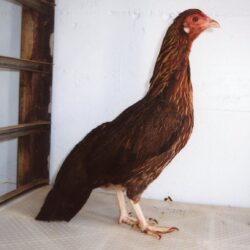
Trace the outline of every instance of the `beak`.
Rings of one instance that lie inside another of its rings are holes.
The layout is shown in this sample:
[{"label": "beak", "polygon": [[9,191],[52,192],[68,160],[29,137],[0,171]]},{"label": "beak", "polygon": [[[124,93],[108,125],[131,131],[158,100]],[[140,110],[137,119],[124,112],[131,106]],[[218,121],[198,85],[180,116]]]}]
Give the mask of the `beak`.
[{"label": "beak", "polygon": [[209,22],[208,23],[207,28],[220,28],[220,24],[216,21],[212,19],[209,18]]}]

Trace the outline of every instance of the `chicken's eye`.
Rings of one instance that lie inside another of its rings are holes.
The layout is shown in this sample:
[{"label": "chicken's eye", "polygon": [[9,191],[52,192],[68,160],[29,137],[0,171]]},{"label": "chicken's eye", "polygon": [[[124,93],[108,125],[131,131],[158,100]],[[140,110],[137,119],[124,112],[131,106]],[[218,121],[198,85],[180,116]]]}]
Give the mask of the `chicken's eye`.
[{"label": "chicken's eye", "polygon": [[196,22],[200,19],[196,16],[191,19],[193,20],[191,21]]}]

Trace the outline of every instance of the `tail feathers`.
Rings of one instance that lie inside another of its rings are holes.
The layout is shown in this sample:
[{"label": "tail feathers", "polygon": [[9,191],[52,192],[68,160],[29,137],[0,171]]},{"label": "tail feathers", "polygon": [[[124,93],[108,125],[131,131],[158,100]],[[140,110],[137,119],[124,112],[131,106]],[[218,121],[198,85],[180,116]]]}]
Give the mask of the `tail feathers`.
[{"label": "tail feathers", "polygon": [[82,190],[77,192],[72,195],[68,196],[63,195],[61,191],[54,188],[49,192],[49,193],[39,213],[36,218],[36,220],[45,221],[70,221],[84,205],[88,199],[91,193],[92,189],[90,188],[85,188]]}]

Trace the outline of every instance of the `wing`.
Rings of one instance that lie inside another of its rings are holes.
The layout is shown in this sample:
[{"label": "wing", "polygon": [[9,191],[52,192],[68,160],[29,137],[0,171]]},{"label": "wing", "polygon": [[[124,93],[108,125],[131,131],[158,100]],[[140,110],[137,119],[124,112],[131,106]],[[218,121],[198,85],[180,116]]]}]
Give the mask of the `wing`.
[{"label": "wing", "polygon": [[174,142],[177,136],[177,132],[181,124],[181,120],[174,106],[168,105],[163,100],[155,99],[149,102],[143,99],[130,107],[122,113],[113,121],[100,126],[94,130],[85,138],[87,142],[91,142],[91,146],[86,148],[88,151],[86,162],[88,170],[93,178],[97,179],[101,176],[102,180],[110,180],[110,178],[120,178],[121,175],[125,177],[127,175],[135,168],[147,160],[161,154],[169,149]]}]

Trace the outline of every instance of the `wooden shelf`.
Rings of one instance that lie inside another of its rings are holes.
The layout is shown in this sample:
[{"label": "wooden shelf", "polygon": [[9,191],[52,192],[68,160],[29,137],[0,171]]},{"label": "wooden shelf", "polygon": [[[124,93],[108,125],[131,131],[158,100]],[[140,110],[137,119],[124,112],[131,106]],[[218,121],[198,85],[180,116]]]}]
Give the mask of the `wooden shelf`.
[{"label": "wooden shelf", "polygon": [[20,70],[36,72],[49,73],[51,73],[52,69],[52,64],[50,63],[37,61],[31,60],[19,59],[10,57],[0,56],[0,68],[6,68],[16,70]]},{"label": "wooden shelf", "polygon": [[34,180],[34,181],[28,184],[21,186],[14,190],[8,193],[1,196],[0,197],[0,204],[1,204],[8,201],[13,198],[24,193],[29,191],[40,186],[47,185],[49,184],[48,179],[37,179],[39,180]]},{"label": "wooden shelf", "polygon": [[[50,122],[51,116],[48,111],[51,100],[52,72],[53,62],[53,58],[51,54],[50,40],[54,30],[54,20],[55,0],[14,0],[15,4],[20,5],[22,12],[22,17],[20,21],[21,29],[21,43],[20,58],[16,58],[0,55],[0,69],[20,71],[19,94],[19,104],[18,125],[0,128],[0,142],[13,139],[17,139],[17,176],[16,181],[17,185],[17,189],[5,195],[0,197],[0,203],[31,189],[48,183],[49,171],[50,131]],[[14,39],[19,37],[14,36]]]},{"label": "wooden shelf", "polygon": [[42,122],[37,122],[25,124],[21,124],[19,125],[0,128],[0,141],[7,140],[19,137],[36,133],[47,132],[49,131],[50,127],[50,122],[44,121],[40,121]]},{"label": "wooden shelf", "polygon": [[16,0],[16,2],[18,2],[24,6],[28,7],[29,8],[33,9],[43,14],[47,15],[51,15],[52,12],[53,14],[55,4],[45,0]]}]

